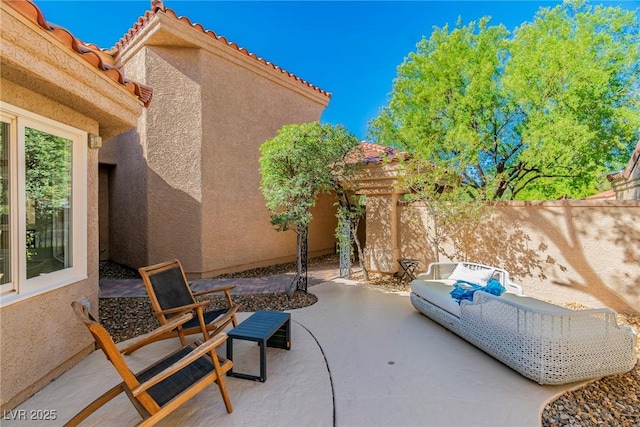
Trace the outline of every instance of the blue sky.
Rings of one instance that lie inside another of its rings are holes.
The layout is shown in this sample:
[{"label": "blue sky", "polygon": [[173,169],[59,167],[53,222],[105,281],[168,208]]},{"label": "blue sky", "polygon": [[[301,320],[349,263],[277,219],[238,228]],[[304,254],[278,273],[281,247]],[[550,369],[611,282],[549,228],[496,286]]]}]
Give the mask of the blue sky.
[{"label": "blue sky", "polygon": [[[388,100],[397,68],[423,36],[429,37],[434,27],[453,26],[460,16],[465,24],[485,16],[491,16],[491,24],[501,23],[511,30],[526,21],[531,21],[539,7],[553,7],[562,1],[513,0],[509,1],[289,1],[210,1],[164,0],[165,6],[225,38],[332,94],[331,101],[320,119],[327,123],[342,124],[361,139],[366,139],[368,123]],[[150,7],[150,1],[97,1],[35,0],[47,20],[71,31],[76,37],[104,48],[111,48]],[[640,1],[623,1],[607,0],[589,2],[635,10],[640,9]]]}]

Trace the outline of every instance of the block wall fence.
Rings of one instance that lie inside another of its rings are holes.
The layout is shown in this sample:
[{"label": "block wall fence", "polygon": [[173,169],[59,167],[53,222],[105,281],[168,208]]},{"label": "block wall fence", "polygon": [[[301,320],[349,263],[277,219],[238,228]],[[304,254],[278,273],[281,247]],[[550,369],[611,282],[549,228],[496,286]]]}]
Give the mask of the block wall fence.
[{"label": "block wall fence", "polygon": [[[439,261],[471,261],[503,268],[510,272],[513,281],[523,286],[525,294],[551,301],[565,303],[575,302],[594,307],[609,307],[621,313],[640,313],[640,200],[563,200],[536,202],[501,202],[489,206],[490,215],[466,235],[447,239],[439,246]],[[361,192],[366,194],[366,232],[365,263],[372,272],[391,274],[398,270],[397,258],[413,258],[421,261],[420,270],[425,271],[429,263],[436,261],[436,250],[427,241],[427,212],[424,204],[403,202],[403,196],[393,184],[394,167],[378,167],[369,169],[361,179]]]}]

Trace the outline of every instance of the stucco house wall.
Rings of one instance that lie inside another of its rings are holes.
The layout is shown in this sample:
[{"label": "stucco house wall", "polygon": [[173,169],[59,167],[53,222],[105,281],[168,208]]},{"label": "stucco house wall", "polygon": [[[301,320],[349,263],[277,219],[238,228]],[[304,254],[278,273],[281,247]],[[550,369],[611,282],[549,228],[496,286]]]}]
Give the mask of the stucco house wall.
[{"label": "stucco house wall", "polygon": [[[64,30],[51,31],[38,8],[30,2],[7,2],[2,0],[0,17],[1,54],[0,107],[20,109],[91,134],[109,137],[132,127],[143,108],[143,103],[122,86],[72,49],[73,37]],[[0,297],[0,406],[2,410],[12,409],[73,365],[94,349],[93,340],[71,310],[70,301],[86,298],[96,314],[98,305],[98,167],[98,149],[87,149],[87,162],[86,200],[73,200],[77,206],[86,203],[86,271],[85,278],[50,289],[44,286],[45,292],[21,295],[20,289],[4,293]]]},{"label": "stucco house wall", "polygon": [[[98,303],[98,276],[96,263],[88,263],[87,279],[48,292],[13,304],[0,306],[0,384],[1,404],[3,409],[13,408],[67,369],[93,350],[93,340],[82,325],[77,322],[70,306],[71,301],[87,298],[95,308]],[[94,133],[98,133],[98,123],[56,102],[2,78],[0,94],[2,101],[69,125]],[[97,186],[96,175],[98,154],[93,150],[88,153],[87,171],[88,175],[88,224],[87,235],[88,239],[87,258],[92,261],[97,255]]]},{"label": "stucco house wall", "polygon": [[[328,94],[247,54],[192,25],[183,18],[179,20],[172,11],[158,9],[142,18],[142,26],[121,46],[119,59],[128,75],[154,88],[154,101],[138,123],[137,129],[108,141],[109,151],[117,151],[111,191],[111,211],[109,252],[112,260],[134,267],[179,257],[190,277],[206,277],[295,259],[295,234],[274,232],[260,189],[259,146],[285,124],[317,121],[329,100]],[[314,210],[315,219],[310,228],[309,253],[315,255],[332,252],[334,248],[335,213],[332,198],[324,197]]]},{"label": "stucco house wall", "polygon": [[[491,218],[477,227],[466,238],[445,241],[441,246],[440,261],[454,261],[465,260],[499,266],[509,271],[514,281],[523,285],[525,294],[547,300],[562,302],[584,302],[596,307],[606,306],[620,312],[640,313],[640,201],[602,200],[588,200],[576,201],[564,200],[539,202],[502,202],[492,208]],[[363,175],[361,192],[367,195],[366,216],[366,265],[374,272],[391,274],[398,270],[397,258],[413,258],[421,261],[421,270],[436,259],[434,248],[428,244],[425,235],[427,210],[418,203],[403,203],[396,193],[397,183],[390,178],[389,165],[368,165]]]}]

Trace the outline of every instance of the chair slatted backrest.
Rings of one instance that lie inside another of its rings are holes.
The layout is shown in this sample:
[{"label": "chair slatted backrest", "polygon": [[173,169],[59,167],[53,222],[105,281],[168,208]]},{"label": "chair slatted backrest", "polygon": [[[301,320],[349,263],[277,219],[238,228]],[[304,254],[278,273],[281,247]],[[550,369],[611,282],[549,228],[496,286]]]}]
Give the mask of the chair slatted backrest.
[{"label": "chair slatted backrest", "polygon": [[[144,281],[150,296],[153,295],[151,299],[152,304],[156,312],[167,310],[188,305],[195,303],[195,299],[190,289],[181,265],[177,259],[159,264],[139,269],[139,271]],[[166,315],[167,319],[174,315]]]}]

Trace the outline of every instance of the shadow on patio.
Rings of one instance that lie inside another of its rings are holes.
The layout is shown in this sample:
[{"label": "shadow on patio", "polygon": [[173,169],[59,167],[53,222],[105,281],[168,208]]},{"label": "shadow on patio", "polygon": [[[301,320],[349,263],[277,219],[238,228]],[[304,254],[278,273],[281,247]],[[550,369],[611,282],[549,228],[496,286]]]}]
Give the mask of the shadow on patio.
[{"label": "shadow on patio", "polygon": [[[312,306],[292,311],[292,347],[290,351],[267,348],[268,380],[264,383],[226,377],[234,411],[228,415],[216,386],[209,387],[165,419],[158,425],[319,426],[400,426],[417,425],[440,426],[539,426],[541,410],[550,399],[583,383],[564,386],[541,386],[525,378],[414,310],[406,294],[385,291],[346,280],[336,279],[311,288],[320,300]],[[47,425],[61,425],[96,397],[118,382],[117,375],[100,350],[96,351],[13,411],[56,410],[58,420]],[[119,396],[89,418],[83,425],[133,425],[142,420],[126,397]],[[126,357],[133,369],[142,368],[179,347],[177,339],[152,344]],[[235,368],[243,372],[258,371],[258,346],[250,342],[234,341]],[[23,420],[3,420],[2,426],[30,425]],[[241,313],[239,321],[251,313]]]}]

